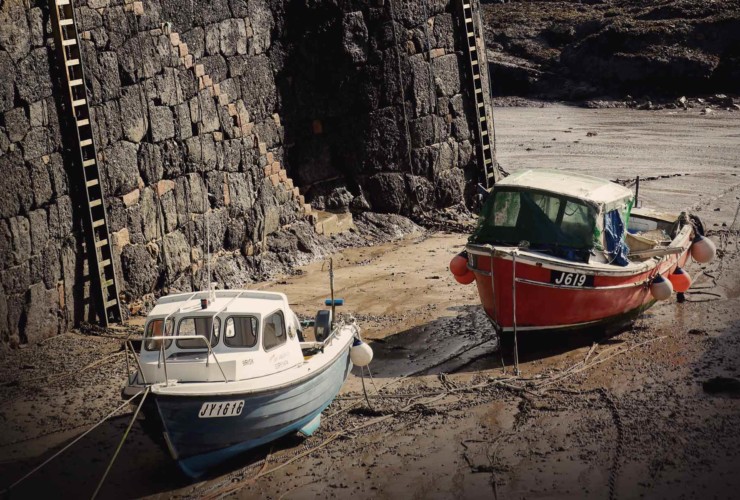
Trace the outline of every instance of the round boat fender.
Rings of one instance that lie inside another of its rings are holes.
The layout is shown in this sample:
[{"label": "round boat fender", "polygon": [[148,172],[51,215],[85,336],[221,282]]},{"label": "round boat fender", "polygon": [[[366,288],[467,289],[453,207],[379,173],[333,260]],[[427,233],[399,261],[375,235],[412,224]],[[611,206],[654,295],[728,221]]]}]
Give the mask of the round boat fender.
[{"label": "round boat fender", "polygon": [[689,290],[692,283],[692,279],[688,272],[687,272],[680,267],[677,267],[673,273],[668,276],[668,280],[670,281],[672,285],[674,290],[678,293],[683,293]]},{"label": "round boat fender", "polygon": [[460,276],[456,275],[454,277],[457,282],[464,285],[467,285],[475,281],[475,275],[472,271],[468,270],[469,271],[465,274]]},{"label": "round boat fender", "polygon": [[455,276],[463,276],[470,272],[467,266],[468,259],[466,250],[455,256],[450,262],[449,267],[451,273]]},{"label": "round boat fender", "polygon": [[653,296],[656,300],[666,300],[670,298],[673,291],[673,287],[670,281],[665,279],[659,273],[653,280],[650,286],[650,291]]},{"label": "round boat fender", "polygon": [[373,350],[369,345],[358,338],[356,336],[350,349],[350,359],[354,365],[362,367],[366,366],[373,360]]},{"label": "round boat fender", "polygon": [[716,254],[716,246],[712,240],[702,235],[697,235],[694,239],[690,248],[692,258],[699,263],[707,263],[713,260]]}]

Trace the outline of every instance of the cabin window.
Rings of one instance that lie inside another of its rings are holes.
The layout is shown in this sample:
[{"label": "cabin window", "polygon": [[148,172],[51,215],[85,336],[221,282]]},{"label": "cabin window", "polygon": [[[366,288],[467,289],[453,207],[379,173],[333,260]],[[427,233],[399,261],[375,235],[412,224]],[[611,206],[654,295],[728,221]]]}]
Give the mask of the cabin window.
[{"label": "cabin window", "polygon": [[286,335],[284,317],[280,310],[265,318],[263,330],[263,346],[266,351],[285,343],[287,339]]},{"label": "cabin window", "polygon": [[[184,318],[179,322],[178,331],[178,336],[198,335],[203,336],[209,340],[212,346],[217,345],[219,340],[220,324],[220,318],[206,317],[194,317]],[[177,341],[177,347],[183,349],[203,349],[207,350],[208,346],[202,339],[184,339]]]},{"label": "cabin window", "polygon": [[532,248],[574,261],[588,261],[591,249],[594,249],[597,211],[596,207],[581,200],[543,191],[504,188],[494,190],[484,205],[475,231],[469,240],[473,244],[526,245]]},{"label": "cabin window", "polygon": [[252,316],[243,316],[235,317],[231,316],[225,321],[224,342],[227,346],[234,347],[253,347],[257,344],[258,323],[256,318]]},{"label": "cabin window", "polygon": [[[151,321],[147,324],[145,337],[150,339],[145,341],[145,349],[149,351],[155,351],[160,349],[162,341],[160,340],[150,340],[151,337],[166,336],[170,336],[173,334],[174,326],[174,322],[171,318],[167,322],[167,329],[163,331],[164,319],[156,319]],[[165,344],[165,349],[169,349],[171,342],[169,339]]]}]

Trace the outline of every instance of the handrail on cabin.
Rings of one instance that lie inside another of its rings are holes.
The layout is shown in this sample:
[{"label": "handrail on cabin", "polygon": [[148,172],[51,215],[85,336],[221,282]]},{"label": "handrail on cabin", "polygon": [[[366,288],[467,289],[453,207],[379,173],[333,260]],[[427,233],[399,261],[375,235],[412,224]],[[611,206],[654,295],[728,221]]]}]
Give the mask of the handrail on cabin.
[{"label": "handrail on cabin", "polygon": [[[214,353],[210,342],[204,335],[179,335],[177,336],[159,336],[147,337],[147,340],[170,340],[203,340],[206,344],[208,348],[208,360],[212,354],[224,379],[227,384],[228,380],[223,370],[215,352]],[[165,380],[165,384],[167,384],[167,373],[166,358],[163,354],[162,349],[160,349],[161,356],[164,361]],[[163,341],[160,347],[165,346]]]}]

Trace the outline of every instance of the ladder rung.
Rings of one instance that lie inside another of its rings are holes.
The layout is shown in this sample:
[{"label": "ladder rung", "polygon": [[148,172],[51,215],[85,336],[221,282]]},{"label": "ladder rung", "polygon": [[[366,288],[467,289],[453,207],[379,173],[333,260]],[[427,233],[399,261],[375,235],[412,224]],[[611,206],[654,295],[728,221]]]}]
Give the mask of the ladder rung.
[{"label": "ladder rung", "polygon": [[483,108],[485,105],[485,103],[481,101],[481,102],[478,103],[478,108]]},{"label": "ladder rung", "polygon": [[61,6],[65,5],[69,5],[70,4],[70,0],[56,0],[56,5]]},{"label": "ladder rung", "polygon": [[106,259],[104,260],[99,262],[99,268],[102,269],[110,265],[111,264],[111,260],[110,259]]},{"label": "ladder rung", "polygon": [[59,23],[61,27],[62,26],[65,26],[72,25],[74,21],[71,19],[61,19]]},{"label": "ladder rung", "polygon": [[484,161],[485,164],[489,164],[493,162],[492,161],[490,158],[486,158]]},{"label": "ladder rung", "polygon": [[475,37],[475,33],[473,32],[468,32],[468,38],[473,38]]},{"label": "ladder rung", "polygon": [[480,75],[478,74],[474,74],[473,77],[474,80],[480,79]]},{"label": "ladder rung", "polygon": [[83,84],[83,80],[81,79],[70,80],[69,85],[70,87],[82,85]]},{"label": "ladder rung", "polygon": [[101,284],[103,288],[105,288],[111,286],[114,284],[114,280],[113,279],[109,279],[101,282]]},{"label": "ladder rung", "polygon": [[463,7],[465,9],[470,9],[471,7],[471,5],[469,4],[465,4],[464,2]]},{"label": "ladder rung", "polygon": [[99,184],[99,180],[97,179],[93,179],[86,182],[86,187],[88,188],[93,187]]},{"label": "ladder rung", "polygon": [[479,64],[477,59],[475,59],[471,61],[471,65],[475,66]]},{"label": "ladder rung", "polygon": [[89,205],[92,209],[93,208],[102,204],[102,200],[100,199],[97,199],[90,201]]},{"label": "ladder rung", "polygon": [[105,223],[105,219],[98,219],[100,220],[93,221],[93,228],[95,228],[103,226]]},{"label": "ladder rung", "polygon": [[96,162],[96,160],[94,159],[83,160],[83,167],[86,167],[94,165]]},{"label": "ladder rung", "polygon": [[490,144],[485,144],[487,145],[483,145],[483,149],[484,151],[490,149]]},{"label": "ladder rung", "polygon": [[84,126],[89,125],[89,119],[85,118],[87,119],[82,119],[77,121],[77,124],[78,128]]},{"label": "ladder rung", "polygon": [[92,145],[92,139],[87,139],[80,141],[80,147],[84,147]]},{"label": "ladder rung", "polygon": [[113,299],[111,300],[106,302],[105,304],[105,308],[107,309],[117,304],[117,299]]},{"label": "ladder rung", "polygon": [[71,60],[67,60],[66,65],[67,67],[72,66],[79,65],[79,59],[69,59]]},{"label": "ladder rung", "polygon": [[485,116],[481,116],[483,117],[480,117],[480,122],[484,122],[486,121],[486,117]]},{"label": "ladder rung", "polygon": [[77,42],[76,39],[72,38],[70,39],[62,40],[62,46],[69,46],[76,45]]},{"label": "ladder rung", "polygon": [[108,239],[101,239],[103,240],[96,241],[95,246],[96,248],[100,248],[104,246],[108,245]]},{"label": "ladder rung", "polygon": [[465,21],[467,23],[472,23],[473,21],[473,19],[471,18],[466,18]]},{"label": "ladder rung", "polygon": [[482,93],[482,89],[480,88],[476,88],[475,91],[476,94],[481,93]]},{"label": "ladder rung", "polygon": [[86,101],[83,97],[83,99],[74,100],[72,103],[72,106],[75,107],[84,105],[86,102]]},{"label": "ladder rung", "polygon": [[486,131],[482,131],[481,134],[482,137],[484,137],[488,135],[488,132]]}]

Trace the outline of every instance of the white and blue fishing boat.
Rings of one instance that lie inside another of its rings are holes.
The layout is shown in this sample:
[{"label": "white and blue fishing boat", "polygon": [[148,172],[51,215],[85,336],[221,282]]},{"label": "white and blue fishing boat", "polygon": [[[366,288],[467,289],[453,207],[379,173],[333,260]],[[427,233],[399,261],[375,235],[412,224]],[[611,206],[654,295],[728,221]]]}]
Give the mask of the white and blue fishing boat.
[{"label": "white and blue fishing boat", "polygon": [[[185,473],[194,478],[235,455],[294,432],[310,435],[319,427],[322,412],[338,394],[353,365],[367,365],[373,356],[368,345],[361,342],[359,329],[355,322],[333,321],[334,305],[341,305],[341,299],[325,301],[332,308],[319,311],[315,322],[301,323],[282,293],[242,290],[220,290],[170,295],[161,298],[147,317],[140,353],[136,358],[136,370],[130,375],[122,396],[129,398],[147,388],[145,410],[148,418],[159,418],[169,451]],[[314,340],[304,340],[303,327],[313,326]]]}]

